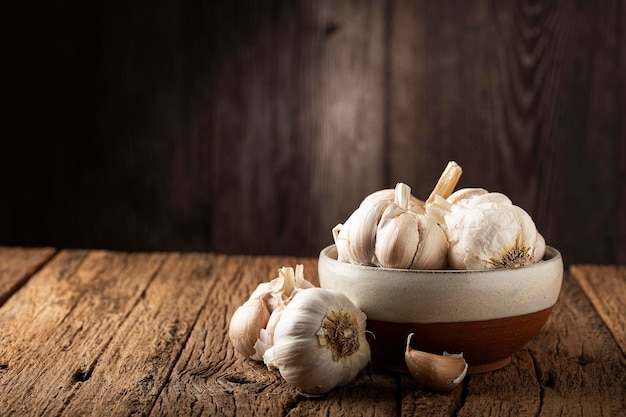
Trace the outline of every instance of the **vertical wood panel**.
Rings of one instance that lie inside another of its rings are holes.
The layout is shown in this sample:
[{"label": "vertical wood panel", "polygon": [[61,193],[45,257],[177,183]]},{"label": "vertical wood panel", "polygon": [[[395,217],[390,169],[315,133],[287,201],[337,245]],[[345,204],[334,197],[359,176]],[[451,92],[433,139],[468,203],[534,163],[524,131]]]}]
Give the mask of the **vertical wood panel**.
[{"label": "vertical wood panel", "polygon": [[390,93],[392,178],[409,178],[417,194],[427,196],[438,173],[449,159],[457,160],[465,170],[459,186],[480,186],[505,193],[532,215],[548,242],[562,250],[567,261],[584,259],[595,262],[617,257],[615,226],[619,215],[619,193],[614,192],[624,180],[619,173],[619,148],[625,138],[620,123],[623,107],[620,101],[620,63],[615,59],[619,41],[620,3],[520,2],[473,2],[460,5],[449,3],[412,2],[394,1]]},{"label": "vertical wood panel", "polygon": [[367,193],[405,180],[418,196],[427,196],[448,160],[455,159],[466,169],[460,186],[481,186],[505,193],[531,213],[550,244],[562,249],[566,262],[626,262],[626,109],[625,8],[621,1],[441,2],[395,0],[290,2],[247,0],[228,2],[88,2],[56,0],[39,9],[13,2],[3,16],[3,44],[8,48],[0,154],[0,244],[104,248],[130,250],[212,250],[220,252],[314,255],[331,240],[330,228],[345,219]]},{"label": "vertical wood panel", "polygon": [[243,15],[236,9],[221,11],[230,14],[219,21],[217,30],[224,42],[217,47],[213,124],[212,151],[213,240],[220,249],[229,252],[265,252],[315,254],[332,240],[330,229],[350,212],[364,194],[381,186],[384,62],[384,4],[380,2],[299,2],[292,6],[279,2],[273,5],[259,5]]}]

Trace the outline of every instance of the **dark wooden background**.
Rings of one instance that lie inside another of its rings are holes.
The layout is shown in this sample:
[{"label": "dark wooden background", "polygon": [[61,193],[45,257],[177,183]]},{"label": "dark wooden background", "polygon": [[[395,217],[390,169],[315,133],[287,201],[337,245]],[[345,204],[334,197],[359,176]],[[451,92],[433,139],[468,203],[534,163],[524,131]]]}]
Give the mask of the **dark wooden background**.
[{"label": "dark wooden background", "polygon": [[227,253],[315,255],[332,240],[330,229],[348,216],[366,194],[402,181],[411,185],[416,196],[426,198],[448,160],[456,160],[465,168],[460,186],[480,186],[505,193],[531,214],[549,244],[561,249],[567,262],[626,263],[626,9],[624,1],[276,1],[54,1],[35,6],[28,2],[14,2],[2,12],[3,88],[0,158],[0,245],[110,248],[125,250],[206,250]]}]

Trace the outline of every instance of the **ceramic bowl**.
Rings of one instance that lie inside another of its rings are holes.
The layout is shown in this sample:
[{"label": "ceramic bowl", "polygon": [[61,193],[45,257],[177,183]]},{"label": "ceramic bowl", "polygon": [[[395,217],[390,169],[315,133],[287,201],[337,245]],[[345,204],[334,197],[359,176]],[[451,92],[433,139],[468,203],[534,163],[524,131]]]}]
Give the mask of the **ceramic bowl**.
[{"label": "ceramic bowl", "polygon": [[543,261],[532,265],[518,268],[487,270],[408,270],[360,266],[337,261],[337,251],[334,244],[321,250],[318,266],[321,287],[340,291],[349,297],[367,316],[367,327],[373,336],[367,338],[371,345],[373,366],[405,372],[404,353],[408,334],[415,333],[411,343],[412,347],[432,353],[463,353],[471,374],[502,368],[510,362],[511,356],[540,331],[557,301],[562,284],[563,266],[561,254],[555,248],[547,247]]}]

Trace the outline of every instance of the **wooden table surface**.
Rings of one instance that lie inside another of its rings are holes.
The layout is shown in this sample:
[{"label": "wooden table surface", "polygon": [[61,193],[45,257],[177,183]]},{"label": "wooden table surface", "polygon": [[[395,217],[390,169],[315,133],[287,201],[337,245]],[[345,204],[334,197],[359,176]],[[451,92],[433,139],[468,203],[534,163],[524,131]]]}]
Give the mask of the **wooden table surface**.
[{"label": "wooden table surface", "polygon": [[281,380],[280,375],[236,354],[226,335],[230,317],[260,282],[276,277],[278,267],[303,263],[306,277],[317,284],[317,260],[309,258],[230,256],[205,253],[126,253],[90,250],[58,250],[51,248],[0,248],[0,415],[156,415],[262,415],[495,416],[626,416],[626,267],[581,265],[572,266],[565,274],[561,296],[542,332],[513,356],[512,364],[493,372],[468,376],[461,386],[446,394],[425,391],[408,376],[369,368],[351,384],[319,398],[306,398]]}]

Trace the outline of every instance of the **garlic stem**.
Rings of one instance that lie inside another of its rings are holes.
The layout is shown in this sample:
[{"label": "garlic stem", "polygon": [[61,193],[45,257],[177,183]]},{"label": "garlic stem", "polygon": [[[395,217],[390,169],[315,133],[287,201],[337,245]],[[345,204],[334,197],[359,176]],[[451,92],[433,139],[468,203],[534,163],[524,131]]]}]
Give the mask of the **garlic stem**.
[{"label": "garlic stem", "polygon": [[398,183],[395,188],[394,203],[402,209],[404,210],[408,210],[409,201],[411,197],[411,188],[407,185],[403,183]]},{"label": "garlic stem", "polygon": [[439,195],[445,199],[449,197],[454,190],[462,174],[462,168],[454,161],[449,161],[449,162],[439,179],[435,187],[426,201],[427,204],[433,202],[436,195]]}]

